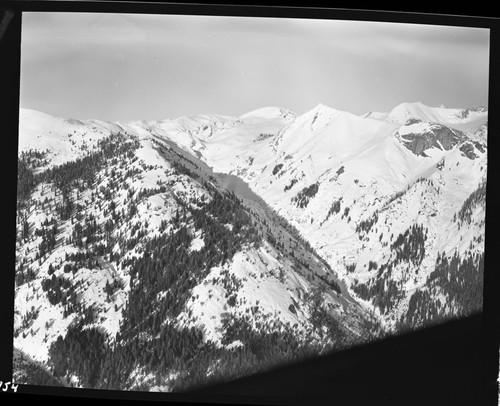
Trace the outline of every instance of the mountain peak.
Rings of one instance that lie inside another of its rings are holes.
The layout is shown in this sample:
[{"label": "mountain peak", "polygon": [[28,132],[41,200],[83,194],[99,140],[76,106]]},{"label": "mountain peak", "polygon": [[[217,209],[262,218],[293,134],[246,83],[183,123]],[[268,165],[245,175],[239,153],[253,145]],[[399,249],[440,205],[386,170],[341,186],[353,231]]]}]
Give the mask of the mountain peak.
[{"label": "mountain peak", "polygon": [[422,117],[428,115],[427,113],[431,108],[427,106],[420,102],[405,102],[398,105],[391,110],[387,117],[387,120],[393,122],[400,124],[404,124],[407,120],[411,118],[415,118],[422,119]]},{"label": "mountain peak", "polygon": [[444,125],[461,131],[474,132],[487,120],[487,110],[481,109],[476,110],[465,108],[435,107],[431,107],[420,102],[402,103],[394,108],[387,116],[386,121],[399,125],[405,125],[415,120],[427,123],[432,123]]},{"label": "mountain peak", "polygon": [[477,105],[479,106],[475,106],[468,109],[469,110],[471,111],[483,113],[488,111],[488,107],[484,105]]},{"label": "mountain peak", "polygon": [[330,107],[320,102],[314,107],[313,111],[314,110],[323,109],[327,108],[326,109],[330,108]]},{"label": "mountain peak", "polygon": [[309,113],[327,113],[331,114],[332,113],[336,113],[340,111],[336,109],[326,105],[320,102],[311,110],[310,109]]},{"label": "mountain peak", "polygon": [[288,109],[280,107],[272,106],[267,106],[269,107],[264,107],[253,110],[242,115],[239,117],[244,119],[247,118],[257,117],[262,118],[270,118],[268,119],[277,118],[295,118],[295,113]]}]

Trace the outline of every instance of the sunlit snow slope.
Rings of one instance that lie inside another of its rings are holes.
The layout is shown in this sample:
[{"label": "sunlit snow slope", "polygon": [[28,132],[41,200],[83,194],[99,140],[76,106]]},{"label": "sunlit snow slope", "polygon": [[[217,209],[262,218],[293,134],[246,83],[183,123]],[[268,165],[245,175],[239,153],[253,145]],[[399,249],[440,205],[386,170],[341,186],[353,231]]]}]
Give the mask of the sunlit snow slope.
[{"label": "sunlit snow slope", "polygon": [[[311,247],[310,243],[255,186],[273,169],[265,166],[279,155],[276,134],[297,123],[295,115],[286,109],[263,108],[238,118],[202,115],[158,122],[126,122],[112,123],[61,119],[30,110],[21,110],[19,136],[17,236],[16,240],[15,347],[69,384],[80,386],[125,389],[174,390],[199,384],[192,368],[207,379],[226,379],[284,362],[373,339],[381,330],[372,313],[357,302],[337,272]],[[233,370],[236,361],[242,365],[238,371]],[[254,179],[251,189],[244,180]]]},{"label": "sunlit snow slope", "polygon": [[421,103],[403,103],[388,112],[359,116],[320,104],[302,115],[280,107],[264,107],[237,117],[204,114],[155,121],[111,122],[57,118],[34,110],[21,109],[19,130],[14,345],[36,370],[59,377],[52,382],[109,389],[180,390],[220,379],[230,379],[286,362],[375,339],[385,332],[399,332],[482,311],[488,116],[486,108],[429,107]]},{"label": "sunlit snow slope", "polygon": [[[484,196],[487,160],[486,130],[487,112],[485,108],[464,109],[426,106],[421,103],[403,103],[388,113],[372,113],[361,117],[320,104],[307,113],[297,116],[283,113],[284,109],[272,108],[262,109],[232,120],[232,127],[212,133],[210,138],[187,131],[194,140],[192,145],[183,144],[186,151],[196,154],[215,170],[240,177],[275,210],[299,230],[302,235],[346,282],[360,301],[379,315],[389,328],[406,324],[405,320],[418,314],[416,325],[477,310],[482,298],[482,262],[484,235]],[[453,267],[457,281],[447,283],[445,294],[437,287],[444,279],[432,274],[439,265]],[[459,292],[469,276],[474,278],[474,305],[460,303]],[[428,291],[431,283],[440,303],[416,305],[418,298]],[[166,139],[180,137],[164,125],[158,125],[157,134]],[[474,214],[465,228],[460,225],[460,216],[472,210]],[[450,261],[440,264],[443,251]]]}]

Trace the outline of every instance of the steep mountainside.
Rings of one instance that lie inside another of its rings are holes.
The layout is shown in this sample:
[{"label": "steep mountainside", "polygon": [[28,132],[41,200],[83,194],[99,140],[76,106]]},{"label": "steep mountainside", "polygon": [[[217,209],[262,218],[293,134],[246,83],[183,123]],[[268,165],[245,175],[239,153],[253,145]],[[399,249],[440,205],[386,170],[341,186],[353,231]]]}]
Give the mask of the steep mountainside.
[{"label": "steep mountainside", "polygon": [[360,117],[319,104],[313,110],[298,116],[285,108],[265,107],[238,117],[200,115],[156,122],[110,122],[60,119],[31,110],[21,110],[19,136],[15,324],[14,346],[66,383],[86,387],[174,391],[221,379],[230,379],[282,363],[375,339],[380,334],[410,329],[481,310],[487,153],[487,110],[434,108],[417,103],[404,103],[388,113],[373,113]]},{"label": "steep mountainside", "polygon": [[[58,119],[30,111],[22,111],[18,173],[18,225],[16,261],[15,346],[46,367],[56,376],[74,385],[99,388],[175,390],[219,379],[229,379],[274,365],[372,339],[378,330],[377,323],[352,297],[337,276],[290,224],[276,213],[239,178],[215,172],[195,156],[188,154],[171,141],[158,138],[154,131],[158,125],[138,122],[115,124]],[[230,130],[234,122],[217,123],[201,116],[202,123],[212,122],[214,128]]]},{"label": "steep mountainside", "polygon": [[[486,136],[487,112],[484,108],[468,109],[431,108],[420,103],[403,103],[387,114],[378,114],[376,118],[360,117],[321,105],[298,117],[285,119],[278,115],[259,121],[262,127],[280,120],[282,127],[265,137],[245,122],[252,114],[246,115],[238,127],[214,135],[205,145],[200,157],[215,170],[239,176],[279,214],[291,223],[347,284],[360,302],[376,313],[389,329],[394,329],[402,320],[416,312],[429,313],[421,323],[481,308],[479,303],[469,306],[448,303],[450,296],[463,297],[464,283],[455,281],[454,293],[444,294],[435,308],[416,310],[413,305],[432,280],[430,274],[437,268],[443,251],[449,261],[455,253],[475,271],[465,273],[474,280],[474,295],[480,303],[482,295],[482,263],[484,236],[484,192],[486,177],[487,151]],[[458,218],[472,199],[474,215],[466,228],[460,226]],[[171,139],[169,128],[160,127],[156,130],[162,138]]]}]

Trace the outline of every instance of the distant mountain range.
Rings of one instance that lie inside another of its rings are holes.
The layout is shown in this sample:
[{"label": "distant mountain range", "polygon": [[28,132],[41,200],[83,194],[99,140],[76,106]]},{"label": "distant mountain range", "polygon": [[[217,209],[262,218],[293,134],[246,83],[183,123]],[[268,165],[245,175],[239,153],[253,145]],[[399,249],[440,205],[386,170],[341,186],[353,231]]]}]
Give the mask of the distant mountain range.
[{"label": "distant mountain range", "polygon": [[[98,388],[174,391],[220,380],[226,380],[297,360],[481,311],[482,303],[487,155],[487,108],[430,107],[420,103],[402,103],[386,114],[373,112],[359,116],[320,104],[302,116],[282,107],[265,107],[240,116],[199,115],[160,121],[111,122],[56,118],[34,110],[21,109],[19,132],[15,324],[14,346],[39,367],[51,373],[59,384]],[[17,374],[35,385],[37,378],[17,362]]]}]

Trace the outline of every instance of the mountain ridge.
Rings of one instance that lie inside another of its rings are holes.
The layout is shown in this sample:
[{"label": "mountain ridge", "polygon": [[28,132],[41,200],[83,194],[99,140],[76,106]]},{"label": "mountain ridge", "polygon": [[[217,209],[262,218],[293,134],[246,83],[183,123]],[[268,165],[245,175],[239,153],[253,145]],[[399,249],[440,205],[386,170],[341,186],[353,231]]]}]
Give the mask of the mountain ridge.
[{"label": "mountain ridge", "polygon": [[[75,385],[107,388],[177,390],[198,383],[185,365],[196,365],[205,380],[240,376],[281,361],[333,350],[468,314],[481,308],[487,151],[487,111],[457,116],[457,109],[432,108],[419,104],[402,104],[391,117],[365,118],[320,104],[300,116],[280,107],[266,107],[235,117],[203,114],[159,121],[132,121],[66,120],[28,110],[20,111],[18,173],[18,222],[16,252],[15,346]],[[76,357],[75,344],[88,341],[99,351],[85,355],[99,358],[83,366]],[[133,355],[120,379],[115,365]],[[246,360],[240,371],[232,368],[238,358]],[[460,130],[447,125],[449,120],[458,122]],[[196,345],[204,350],[196,356]]]}]

